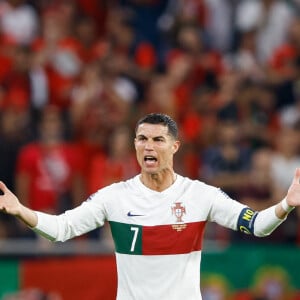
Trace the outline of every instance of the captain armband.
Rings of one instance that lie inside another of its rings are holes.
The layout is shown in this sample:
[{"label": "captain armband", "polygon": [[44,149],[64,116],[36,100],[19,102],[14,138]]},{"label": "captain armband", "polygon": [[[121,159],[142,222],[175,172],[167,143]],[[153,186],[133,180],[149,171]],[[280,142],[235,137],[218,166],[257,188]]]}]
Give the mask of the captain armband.
[{"label": "captain armband", "polygon": [[255,220],[258,214],[258,212],[251,209],[252,208],[246,207],[241,211],[241,212],[238,219],[237,226],[237,230],[246,234],[254,234],[254,226]]}]

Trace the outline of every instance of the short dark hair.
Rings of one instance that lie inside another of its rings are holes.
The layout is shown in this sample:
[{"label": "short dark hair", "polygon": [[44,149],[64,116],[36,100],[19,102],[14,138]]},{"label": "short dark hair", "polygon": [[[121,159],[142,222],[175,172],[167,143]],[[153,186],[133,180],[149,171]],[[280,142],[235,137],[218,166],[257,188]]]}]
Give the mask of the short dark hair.
[{"label": "short dark hair", "polygon": [[152,124],[160,124],[168,127],[168,132],[174,139],[178,139],[178,128],[176,122],[169,116],[165,114],[159,113],[150,113],[143,117],[138,121],[136,125],[135,131],[136,133],[138,128],[141,124],[145,123]]}]

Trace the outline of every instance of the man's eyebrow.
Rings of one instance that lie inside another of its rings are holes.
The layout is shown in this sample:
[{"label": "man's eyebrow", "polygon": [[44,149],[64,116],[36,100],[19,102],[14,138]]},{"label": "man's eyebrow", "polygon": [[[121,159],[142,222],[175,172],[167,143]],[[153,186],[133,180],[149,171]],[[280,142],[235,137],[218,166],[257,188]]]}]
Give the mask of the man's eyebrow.
[{"label": "man's eyebrow", "polygon": [[[161,135],[160,136],[156,136],[152,137],[151,138],[155,140],[156,139],[165,139],[165,137]],[[150,138],[148,137],[143,134],[140,134],[135,137],[140,138],[148,138],[146,139]]]},{"label": "man's eyebrow", "polygon": [[165,137],[163,136],[157,136],[153,137],[153,139],[165,139]]}]

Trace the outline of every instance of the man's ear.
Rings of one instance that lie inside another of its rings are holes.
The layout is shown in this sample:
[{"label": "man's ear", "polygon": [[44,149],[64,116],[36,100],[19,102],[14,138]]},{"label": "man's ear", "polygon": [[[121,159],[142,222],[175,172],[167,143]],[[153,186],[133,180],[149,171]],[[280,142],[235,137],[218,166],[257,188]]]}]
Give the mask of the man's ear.
[{"label": "man's ear", "polygon": [[179,140],[176,140],[173,145],[173,154],[175,154],[178,150],[179,149],[181,144]]},{"label": "man's ear", "polygon": [[136,150],[136,143],[137,139],[135,137],[134,140],[134,146]]}]

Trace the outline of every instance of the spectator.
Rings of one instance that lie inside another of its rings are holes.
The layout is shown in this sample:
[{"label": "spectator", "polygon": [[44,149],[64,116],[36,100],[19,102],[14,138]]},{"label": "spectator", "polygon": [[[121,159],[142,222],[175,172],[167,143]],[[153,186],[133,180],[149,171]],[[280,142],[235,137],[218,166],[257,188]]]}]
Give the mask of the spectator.
[{"label": "spectator", "polygon": [[255,151],[252,155],[251,162],[251,166],[249,171],[247,175],[247,179],[240,189],[240,202],[255,208],[255,209],[260,210],[264,209],[270,205],[274,204],[273,191],[274,186],[271,171],[271,158],[273,153],[271,149],[267,148],[260,148]]},{"label": "spectator", "polygon": [[101,153],[95,156],[92,161],[90,171],[88,178],[88,193],[91,194],[95,192],[100,188],[112,183],[127,179],[133,176],[138,173],[139,169],[136,160],[134,150],[130,147],[132,138],[128,127],[122,126],[124,127],[116,127],[110,135],[108,148],[106,154]]},{"label": "spectator", "polygon": [[95,23],[93,19],[85,16],[76,19],[76,24],[74,24],[75,28],[74,29],[74,34],[75,38],[79,41],[82,47],[82,58],[84,64],[88,64],[100,59],[108,53],[109,49],[109,44],[107,39],[105,39],[105,36],[101,36],[97,35]]},{"label": "spectator", "polygon": [[63,125],[62,116],[56,107],[48,107],[43,111],[39,125],[39,135],[37,140],[22,147],[19,153],[16,174],[16,192],[21,198],[23,203],[26,203],[29,207],[34,208],[44,209],[45,211],[58,213],[65,209],[73,207],[81,201],[80,198],[85,195],[84,190],[84,184],[82,174],[82,164],[76,149],[73,145],[65,141],[63,135]]},{"label": "spectator", "polygon": [[181,171],[182,174],[197,179],[202,172],[202,156],[203,150],[210,146],[214,140],[215,128],[217,121],[217,117],[216,110],[213,106],[214,90],[208,87],[204,86],[194,91],[191,99],[191,103],[187,109],[186,114],[182,117],[181,124],[181,138],[183,142],[181,150],[178,154],[176,161],[176,169]]},{"label": "spectator", "polygon": [[240,116],[239,115],[238,99],[241,88],[242,78],[239,72],[233,70],[223,74],[223,75],[219,77],[218,82],[218,87],[213,99],[213,105],[217,113],[218,117],[222,120],[229,120],[238,121]]},{"label": "spectator", "polygon": [[140,39],[137,35],[137,29],[132,22],[133,15],[127,10],[123,10],[119,9],[112,9],[108,15],[107,22],[107,36],[109,43],[111,46],[111,53],[122,74],[133,80],[142,93],[149,80],[156,69],[158,65],[158,61],[157,52],[154,46],[146,39]]},{"label": "spectator", "polygon": [[236,7],[240,1],[237,0],[204,0],[207,8],[207,15],[205,19],[205,24],[204,28],[208,38],[208,42],[211,48],[216,49],[222,53],[226,53],[231,52],[235,48],[236,40],[236,32],[235,21]]},{"label": "spectator", "polygon": [[202,86],[196,90],[195,90],[191,98],[191,102],[188,108],[186,113],[182,119],[182,130],[181,135],[184,142],[191,142],[198,146],[198,148],[205,148],[211,144],[212,142],[214,132],[217,121],[217,111],[214,105],[214,99],[216,92],[212,89],[206,86]]},{"label": "spectator", "polygon": [[282,128],[279,132],[276,139],[274,139],[274,149],[275,151],[271,158],[271,169],[272,179],[274,183],[276,190],[276,197],[281,197],[287,191],[288,187],[288,183],[289,179],[294,175],[292,170],[295,166],[300,164],[300,149],[299,130],[292,128]]},{"label": "spectator", "polygon": [[[243,85],[243,92],[239,94],[238,105],[239,109],[241,126],[243,130],[243,135],[246,141],[255,149],[261,147],[272,145],[273,140],[275,139],[280,129],[280,116],[276,106],[276,97],[275,90],[267,84],[263,83],[249,83],[249,82]],[[242,109],[241,106],[245,106]]]},{"label": "spectator", "polygon": [[168,76],[163,74],[162,75],[158,74],[153,76],[147,87],[143,101],[140,104],[140,110],[144,113],[149,113],[155,111],[160,111],[169,115],[175,118],[177,118],[179,111],[177,111],[177,107],[175,103],[176,99],[173,88],[172,84]]},{"label": "spectator", "polygon": [[237,43],[237,49],[233,51],[226,54],[224,58],[227,69],[237,71],[243,79],[250,80],[256,82],[262,82],[266,80],[266,73],[265,69],[258,59],[257,47],[256,40],[256,31],[252,30],[241,32],[239,39]]},{"label": "spectator", "polygon": [[83,61],[83,48],[79,41],[74,37],[73,32],[70,31],[72,26],[72,17],[66,14],[63,5],[56,8],[52,8],[43,12],[41,17],[42,23],[42,29],[41,36],[35,40],[32,47],[35,52],[39,53],[40,59],[40,67],[43,67],[47,74],[49,89],[49,104],[58,106],[64,110],[68,110],[70,103],[70,94],[75,81],[81,70]]},{"label": "spectator", "polygon": [[262,64],[266,64],[269,60],[274,50],[286,40],[286,35],[288,31],[288,28],[294,16],[293,10],[286,1],[278,0],[267,0],[257,1],[248,0],[244,1],[240,1],[237,8],[237,14],[236,19],[237,29],[242,32],[252,30],[256,30],[256,39],[258,55],[258,59]]},{"label": "spectator", "polygon": [[0,82],[3,93],[2,97],[2,101],[0,103],[0,107],[11,107],[14,109],[25,112],[29,110],[31,106],[31,91],[30,89],[31,85],[30,78],[31,56],[31,52],[29,48],[21,46],[18,46],[13,49],[14,50],[12,54],[13,59],[11,67],[7,72]]},{"label": "spectator", "polygon": [[270,59],[269,63],[270,71],[269,76],[270,80],[278,84],[283,83],[290,80],[294,80],[297,73],[297,59],[299,54],[300,46],[300,18],[298,17],[293,19],[288,28],[287,33],[287,39],[280,44],[274,50]]},{"label": "spectator", "polygon": [[103,82],[103,92],[102,96],[107,102],[109,109],[109,119],[112,127],[125,123],[134,105],[138,99],[138,91],[136,86],[132,80],[128,76],[124,75],[123,71],[122,66],[119,65],[119,61],[112,55],[108,55],[102,60]]},{"label": "spectator", "polygon": [[237,122],[229,121],[219,121],[215,134],[216,138],[216,144],[209,147],[203,152],[203,173],[201,174],[204,179],[212,184],[220,187],[232,197],[234,198],[237,196],[237,192],[245,181],[247,172],[249,171],[250,165],[251,150],[247,147],[243,146],[240,139],[240,129]]},{"label": "spectator", "polygon": [[110,112],[110,104],[108,100],[104,95],[104,86],[101,68],[99,62],[93,62],[85,65],[76,84],[75,84],[71,94],[71,105],[68,111],[70,118],[70,128],[72,132],[72,137],[74,142],[77,146],[84,160],[84,168],[85,176],[88,176],[88,171],[90,167],[91,161],[96,154],[103,153],[106,147],[106,141],[111,128],[114,124],[110,120],[111,115]]},{"label": "spectator", "polygon": [[163,33],[171,36],[176,30],[176,28],[180,27],[186,24],[193,24],[200,28],[198,29],[203,29],[206,23],[207,17],[207,9],[205,1],[201,0],[185,0],[181,1],[175,0],[168,0],[165,8],[163,13],[159,17],[157,21],[157,25],[160,31]]},{"label": "spectator", "polygon": [[290,105],[294,105],[297,99],[298,88],[298,84],[300,71],[299,63],[300,63],[299,57],[300,43],[300,18],[298,17],[293,20],[288,28],[287,39],[284,43],[280,44],[273,52],[269,63],[267,71],[268,81],[275,85],[278,99],[277,102],[277,107],[280,109],[285,109],[285,107]]},{"label": "spectator", "polygon": [[207,49],[201,33],[197,27],[191,24],[182,26],[178,30],[176,44],[168,53],[166,61],[166,72],[173,87],[176,98],[176,109],[180,114],[179,118],[186,113],[186,109],[189,107],[191,95],[200,85],[204,85],[215,88],[219,79],[223,73],[224,69],[220,53]]}]

